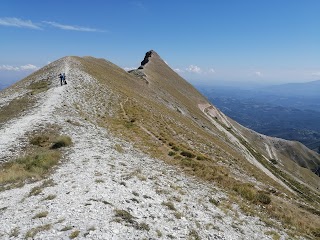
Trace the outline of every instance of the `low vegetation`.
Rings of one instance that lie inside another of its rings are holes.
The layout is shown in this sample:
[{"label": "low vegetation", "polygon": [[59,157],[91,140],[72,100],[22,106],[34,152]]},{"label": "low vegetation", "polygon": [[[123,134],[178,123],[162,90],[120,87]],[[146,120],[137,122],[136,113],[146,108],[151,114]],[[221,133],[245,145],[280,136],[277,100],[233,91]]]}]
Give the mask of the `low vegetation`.
[{"label": "low vegetation", "polygon": [[20,114],[27,110],[33,105],[35,101],[30,97],[29,96],[25,96],[23,97],[17,98],[12,100],[9,104],[1,107],[0,110],[0,126],[11,119],[18,117]]},{"label": "low vegetation", "polygon": [[47,231],[51,229],[51,225],[49,224],[45,224],[47,225],[40,226],[33,228],[26,233],[25,238],[27,239],[31,239],[29,238],[33,239],[36,235],[37,234],[40,232],[45,231]]},{"label": "low vegetation", "polygon": [[[70,146],[71,142],[71,138],[67,136],[60,136],[56,134],[38,134],[30,138],[30,144],[31,144],[27,150],[25,155],[18,158],[12,161],[1,164],[0,177],[0,186],[2,190],[13,187],[17,186],[21,186],[26,180],[30,179],[35,180],[39,180],[43,178],[50,172],[53,167],[57,165],[61,157],[61,152],[55,147],[51,147],[58,143],[59,146]],[[44,187],[50,183],[45,181],[42,186],[33,188],[29,195],[35,195],[39,194]]]},{"label": "low vegetation", "polygon": [[70,137],[65,135],[61,135],[63,136],[60,136],[56,139],[51,147],[52,149],[56,149],[58,148],[70,146],[72,143],[72,141]]},{"label": "low vegetation", "polygon": [[34,219],[47,217],[48,213],[48,211],[45,211],[41,212],[35,215],[33,218]]},{"label": "low vegetation", "polygon": [[33,91],[30,93],[34,94],[37,94],[48,90],[49,88],[49,84],[47,80],[45,79],[35,82],[31,83],[28,87],[28,89],[30,89]]}]

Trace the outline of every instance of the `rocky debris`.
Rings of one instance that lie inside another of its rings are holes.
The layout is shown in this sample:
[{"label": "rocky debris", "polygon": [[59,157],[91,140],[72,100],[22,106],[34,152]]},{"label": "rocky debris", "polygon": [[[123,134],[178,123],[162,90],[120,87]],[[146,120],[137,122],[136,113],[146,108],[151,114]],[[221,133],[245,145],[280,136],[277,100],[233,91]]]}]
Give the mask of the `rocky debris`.
[{"label": "rocky debris", "polygon": [[149,80],[148,82],[146,74],[139,69],[136,69],[128,71],[128,73],[132,74],[137,77],[141,79],[147,84],[149,84]]}]

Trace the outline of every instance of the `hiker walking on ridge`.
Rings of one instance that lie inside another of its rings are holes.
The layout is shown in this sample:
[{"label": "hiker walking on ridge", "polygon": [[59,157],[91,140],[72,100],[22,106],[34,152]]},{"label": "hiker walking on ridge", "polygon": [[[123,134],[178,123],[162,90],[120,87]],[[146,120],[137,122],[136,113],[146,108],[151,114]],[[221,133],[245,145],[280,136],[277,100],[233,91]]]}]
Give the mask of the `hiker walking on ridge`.
[{"label": "hiker walking on ridge", "polygon": [[59,76],[60,80],[60,82],[61,86],[67,84],[66,79],[65,73],[62,74],[61,72],[58,76]]},{"label": "hiker walking on ridge", "polygon": [[63,78],[64,78],[62,74],[61,73],[58,75],[60,79],[60,83],[62,87],[63,84]]},{"label": "hiker walking on ridge", "polygon": [[65,73],[63,73],[63,83],[66,84],[67,84],[66,79]]}]

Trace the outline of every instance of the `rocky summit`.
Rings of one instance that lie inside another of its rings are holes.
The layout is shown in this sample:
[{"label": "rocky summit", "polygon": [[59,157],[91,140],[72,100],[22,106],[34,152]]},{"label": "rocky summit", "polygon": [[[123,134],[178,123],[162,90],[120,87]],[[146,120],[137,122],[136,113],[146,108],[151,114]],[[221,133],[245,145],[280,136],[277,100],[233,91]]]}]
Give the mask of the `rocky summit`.
[{"label": "rocky summit", "polygon": [[[104,59],[68,56],[51,63],[10,87],[0,92],[0,239],[212,239],[316,239],[320,237],[320,177],[316,174],[320,165],[320,155],[310,150],[300,143],[288,141],[259,134],[242,126],[225,115],[169,67],[154,50],[150,50],[138,69],[128,72]],[[59,73],[65,73],[66,83],[60,83]]]}]

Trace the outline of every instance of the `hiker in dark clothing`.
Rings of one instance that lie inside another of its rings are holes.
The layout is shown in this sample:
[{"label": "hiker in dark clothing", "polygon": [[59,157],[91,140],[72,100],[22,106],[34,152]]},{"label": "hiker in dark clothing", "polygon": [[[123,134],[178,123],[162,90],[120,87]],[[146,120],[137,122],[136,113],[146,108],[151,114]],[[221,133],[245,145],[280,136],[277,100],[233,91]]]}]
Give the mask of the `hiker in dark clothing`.
[{"label": "hiker in dark clothing", "polygon": [[59,75],[61,87],[63,84],[63,80],[64,78],[62,74],[60,73]]},{"label": "hiker in dark clothing", "polygon": [[67,84],[66,79],[65,73],[63,73],[63,83],[66,84]]}]

